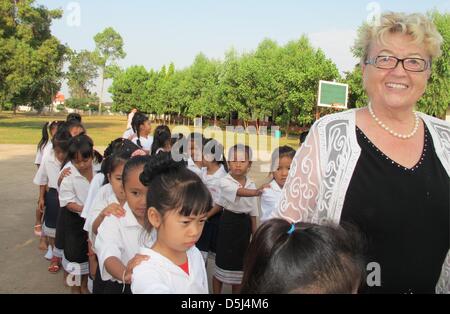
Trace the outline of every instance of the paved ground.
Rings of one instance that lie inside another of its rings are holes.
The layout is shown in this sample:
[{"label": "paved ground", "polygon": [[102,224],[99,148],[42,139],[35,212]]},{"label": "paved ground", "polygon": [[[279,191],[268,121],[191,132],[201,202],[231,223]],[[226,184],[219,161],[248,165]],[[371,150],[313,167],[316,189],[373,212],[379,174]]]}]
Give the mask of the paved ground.
[{"label": "paved ground", "polygon": [[[38,238],[34,235],[33,230],[38,189],[32,182],[36,169],[34,164],[35,145],[14,145],[0,144],[0,251],[0,293],[70,293],[70,289],[64,286],[62,271],[57,274],[50,274],[47,270],[49,262],[43,258],[43,253],[38,250]],[[259,185],[266,178],[267,173],[260,172],[261,167],[260,163],[255,163],[251,175]],[[211,275],[211,267],[208,267],[208,274]],[[225,287],[225,292],[230,292],[229,287]]]}]

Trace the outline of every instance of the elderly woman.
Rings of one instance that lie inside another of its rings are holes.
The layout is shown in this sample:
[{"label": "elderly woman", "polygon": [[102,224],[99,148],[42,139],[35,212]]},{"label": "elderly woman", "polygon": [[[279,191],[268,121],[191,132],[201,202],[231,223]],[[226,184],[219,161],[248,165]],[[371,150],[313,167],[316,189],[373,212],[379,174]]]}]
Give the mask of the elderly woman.
[{"label": "elderly woman", "polygon": [[364,27],[356,45],[365,52],[361,64],[365,89],[369,98],[367,107],[326,116],[313,125],[305,142],[296,154],[283,193],[279,209],[274,215],[294,222],[303,221],[319,223],[329,221],[354,224],[364,233],[368,241],[369,273],[367,284],[360,291],[370,293],[423,293],[448,292],[450,283],[450,256],[449,252],[450,224],[449,182],[450,168],[450,124],[415,111],[414,107],[424,92],[431,72],[432,60],[439,57],[442,38],[432,23],[425,16],[418,14],[385,13],[381,16],[379,24]]}]

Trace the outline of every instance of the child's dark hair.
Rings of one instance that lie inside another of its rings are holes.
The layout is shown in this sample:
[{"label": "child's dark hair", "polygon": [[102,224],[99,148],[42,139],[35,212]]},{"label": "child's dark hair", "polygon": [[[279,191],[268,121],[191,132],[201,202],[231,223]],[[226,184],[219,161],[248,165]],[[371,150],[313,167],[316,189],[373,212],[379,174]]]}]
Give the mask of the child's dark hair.
[{"label": "child's dark hair", "polygon": [[293,159],[296,153],[296,151],[291,147],[286,145],[277,148],[273,151],[271,159],[271,171],[275,171],[277,168],[277,161],[279,162],[280,159],[284,157],[289,157],[287,158]]},{"label": "child's dark hair", "polygon": [[79,155],[82,159],[93,158],[94,158],[94,154],[93,143],[92,139],[88,136],[84,134],[79,135],[71,138],[69,143],[68,154],[67,159],[71,161],[71,160],[75,160]]},{"label": "child's dark hair", "polygon": [[[125,161],[131,158],[132,153],[140,148],[130,140],[121,138],[117,138],[116,140],[112,141],[104,151],[104,159],[101,166],[101,171],[105,176],[103,184],[104,185],[110,182],[108,179],[107,174],[111,173],[116,168],[119,163],[120,165],[120,160]],[[117,158],[119,160],[114,160]],[[115,163],[118,162],[118,164]]]},{"label": "child's dark hair", "polygon": [[238,152],[244,152],[250,162],[252,161],[253,155],[252,150],[248,145],[240,144],[236,144],[229,149],[228,157],[228,161],[235,161],[234,155]]},{"label": "child's dark hair", "polygon": [[299,136],[299,143],[300,145],[304,143],[309,132],[309,130],[308,130],[301,132]]},{"label": "child's dark hair", "polygon": [[139,130],[141,125],[145,123],[149,119],[145,114],[140,112],[136,112],[133,117],[131,125],[134,132],[136,133],[137,137],[137,144],[141,149],[142,147],[142,145],[140,139],[140,132]]},{"label": "child's dark hair", "polygon": [[58,124],[61,122],[57,120],[54,121],[48,122],[47,121],[44,125],[42,129],[42,137],[37,146],[37,150],[39,151],[43,149],[46,145],[48,143],[49,137],[49,132],[51,133],[52,130],[58,127]]},{"label": "child's dark hair", "polygon": [[70,133],[68,130],[66,125],[67,123],[63,121],[63,122],[58,123],[58,127],[57,131],[51,141],[52,141],[53,149],[58,148],[65,152],[69,152],[68,151],[70,140],[72,138]]},{"label": "child's dark hair", "polygon": [[150,158],[150,156],[147,155],[143,156],[137,156],[133,157],[126,162],[122,175],[122,182],[125,187],[125,185],[128,179],[129,173],[132,170],[140,166],[145,165],[149,162]]},{"label": "child's dark hair", "polygon": [[66,118],[66,122],[71,122],[75,121],[80,123],[82,122],[82,118],[80,114],[76,113],[69,113]]},{"label": "child's dark hair", "polygon": [[168,126],[164,125],[161,125],[157,126],[154,132],[153,138],[153,142],[151,148],[151,155],[155,154],[158,149],[160,148],[164,148],[167,144],[171,143],[171,132]]},{"label": "child's dark hair", "polygon": [[252,294],[319,293],[350,293],[357,289],[365,277],[364,241],[354,227],[349,226],[343,227],[332,225],[319,225],[308,223],[298,223],[293,225],[282,219],[272,219],[262,224],[254,236],[247,252],[244,264],[244,274],[241,293]]},{"label": "child's dark hair", "polygon": [[68,127],[67,125],[69,131],[73,129],[74,128],[81,128],[83,131],[79,134],[85,134],[86,132],[86,130],[83,124],[80,122],[76,120],[72,120],[67,122],[68,123]]},{"label": "child's dark hair", "polygon": [[214,156],[214,160],[213,161],[219,164],[223,165],[224,168],[227,173],[228,171],[228,167],[224,154],[224,149],[222,145],[219,142],[212,138],[210,138],[205,140],[205,144],[203,149],[203,153],[205,154],[209,154]]},{"label": "child's dark hair", "polygon": [[[179,214],[187,217],[191,215],[201,215],[207,213],[212,207],[212,199],[209,191],[200,178],[193,171],[188,170],[184,161],[174,161],[170,152],[162,152],[158,154],[150,156],[149,162],[145,165],[143,173],[140,176],[140,180],[144,185],[148,187],[147,200],[147,208],[154,207],[163,217],[166,212],[173,210],[178,210]],[[145,227],[149,232],[152,228],[146,219]]]}]

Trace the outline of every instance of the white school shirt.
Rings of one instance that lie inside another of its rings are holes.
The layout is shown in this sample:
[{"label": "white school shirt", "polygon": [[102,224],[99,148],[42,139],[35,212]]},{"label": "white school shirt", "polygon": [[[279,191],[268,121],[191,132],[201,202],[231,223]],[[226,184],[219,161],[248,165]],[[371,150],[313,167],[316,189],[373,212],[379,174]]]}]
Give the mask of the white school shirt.
[{"label": "white school shirt", "polygon": [[143,262],[134,268],[132,278],[131,289],[133,294],[208,294],[208,280],[204,260],[199,250],[194,246],[187,251],[189,275],[177,265],[162,255],[151,249],[141,247],[140,254],[150,256],[149,260]]},{"label": "white school shirt", "polygon": [[255,217],[259,216],[258,210],[257,197],[241,197],[237,196],[237,190],[240,188],[252,189],[256,189],[256,185],[251,179],[247,178],[246,182],[244,187],[228,173],[225,177],[220,180],[220,194],[218,204],[224,208],[232,212],[239,214],[245,213]]},{"label": "white school shirt", "polygon": [[[106,184],[100,188],[93,202],[89,209],[84,226],[84,230],[88,232],[88,233],[93,246],[95,241],[96,236],[92,230],[92,225],[99,215],[104,208],[113,203],[119,203],[112,189],[111,184]],[[87,205],[85,205],[83,209],[83,213]]]},{"label": "white school shirt", "polygon": [[105,176],[103,173],[99,172],[93,178],[90,184],[90,185],[87,197],[81,215],[81,217],[87,219],[88,216],[91,208],[100,189],[103,185],[104,180]]},{"label": "white school shirt", "polygon": [[[60,186],[59,192],[59,196],[60,206],[63,207],[72,202],[77,204],[83,206],[87,198],[88,193],[90,184],[88,180],[83,176],[80,173],[72,163],[68,162],[63,169],[70,168],[71,174],[63,179]],[[94,163],[92,169],[94,177],[97,167]],[[81,215],[81,212],[77,214]]]},{"label": "white school shirt", "polygon": [[126,216],[119,218],[112,216],[106,217],[98,229],[98,233],[94,245],[98,258],[101,276],[103,280],[121,281],[114,278],[107,272],[104,264],[107,258],[112,257],[117,257],[125,267],[128,263],[139,252],[141,244],[150,247],[153,245],[156,239],[156,231],[152,231],[149,236],[144,228],[139,224],[132,211],[126,202],[125,206]]},{"label": "white school shirt", "polygon": [[[46,145],[45,145],[41,151],[41,157],[40,155],[41,160],[46,156],[50,154],[53,150],[53,145],[50,139]],[[36,164],[37,164],[38,158],[39,151],[38,151],[36,156],[35,163]]]},{"label": "white school shirt", "polygon": [[37,165],[40,165],[44,156],[50,153],[51,150],[52,152],[53,147],[51,139],[49,139],[47,143],[40,149],[38,149],[36,153],[35,162],[33,162]]},{"label": "white school shirt", "polygon": [[201,178],[203,178],[202,172],[204,167],[200,168],[196,165],[191,157],[188,157],[187,162],[187,168],[196,174]]},{"label": "white school shirt", "polygon": [[215,205],[218,201],[220,196],[220,180],[226,176],[228,174],[225,169],[223,165],[220,165],[220,167],[214,174],[210,175],[207,173],[207,169],[206,167],[202,168],[202,179],[205,184],[210,192],[214,203]]},{"label": "white school shirt", "polygon": [[128,139],[133,135],[135,134],[134,130],[131,128],[129,128],[123,133],[122,138],[127,139]]},{"label": "white school shirt", "polygon": [[[142,137],[139,137],[142,147],[143,150],[151,151],[151,147],[153,142],[153,136],[150,136],[150,134],[147,138],[140,136]],[[132,142],[138,145],[137,142],[138,138],[136,137],[132,139]]]},{"label": "white school shirt", "polygon": [[38,170],[34,178],[33,183],[40,186],[42,185],[46,185],[50,188],[58,189],[58,180],[61,168],[61,163],[56,157],[52,149],[49,154],[48,154],[43,158]]},{"label": "white school shirt", "polygon": [[273,211],[277,210],[281,197],[282,193],[282,189],[274,179],[270,183],[270,187],[263,190],[261,197],[261,211],[262,215],[259,220],[262,222],[269,220],[271,215]]}]

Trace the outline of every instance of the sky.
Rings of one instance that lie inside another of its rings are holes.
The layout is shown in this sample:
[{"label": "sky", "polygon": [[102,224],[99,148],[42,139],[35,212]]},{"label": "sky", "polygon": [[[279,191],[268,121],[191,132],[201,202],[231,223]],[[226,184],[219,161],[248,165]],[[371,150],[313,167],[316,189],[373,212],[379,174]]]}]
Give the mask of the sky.
[{"label": "sky", "polygon": [[[132,65],[142,65],[149,69],[158,69],[173,62],[177,68],[182,68],[190,65],[198,53],[203,52],[208,58],[223,59],[226,50],[233,48],[240,52],[249,52],[255,50],[262,39],[269,38],[283,45],[306,34],[314,47],[321,48],[329,58],[335,62],[341,73],[351,70],[357,61],[351,54],[350,49],[356,36],[356,30],[365,21],[383,11],[418,12],[425,13],[436,8],[441,12],[450,12],[450,0],[389,0],[378,1],[356,0],[341,1],[321,0],[156,0],[81,0],[77,1],[55,0],[37,0],[36,3],[51,9],[58,8],[65,10],[63,17],[52,24],[52,32],[63,43],[76,50],[86,49],[92,51],[95,47],[93,36],[110,26],[120,33],[124,40],[124,49],[128,56],[118,63],[125,68]],[[104,100],[109,101],[111,96],[105,91]],[[63,84],[62,92],[67,95],[67,86]]]}]

